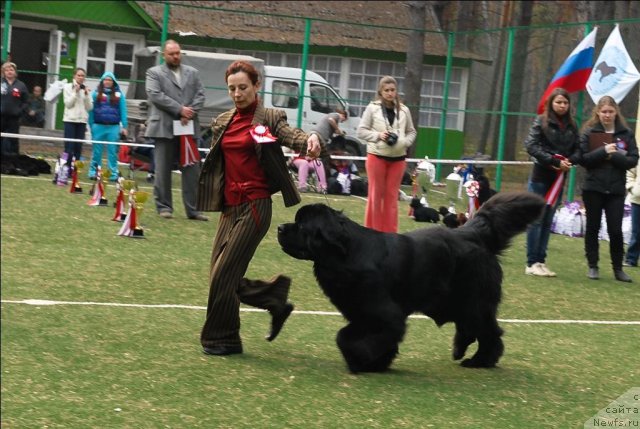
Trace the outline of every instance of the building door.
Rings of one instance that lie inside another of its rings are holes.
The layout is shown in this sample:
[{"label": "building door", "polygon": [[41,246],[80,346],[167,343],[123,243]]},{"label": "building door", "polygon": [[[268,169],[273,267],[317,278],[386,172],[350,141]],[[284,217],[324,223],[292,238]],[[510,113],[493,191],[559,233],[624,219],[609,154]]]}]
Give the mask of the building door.
[{"label": "building door", "polygon": [[11,41],[10,52],[12,61],[18,66],[18,79],[24,82],[31,93],[33,86],[38,85],[42,87],[44,92],[47,88],[47,63],[43,55],[49,52],[50,35],[50,31],[12,26],[11,31]]}]

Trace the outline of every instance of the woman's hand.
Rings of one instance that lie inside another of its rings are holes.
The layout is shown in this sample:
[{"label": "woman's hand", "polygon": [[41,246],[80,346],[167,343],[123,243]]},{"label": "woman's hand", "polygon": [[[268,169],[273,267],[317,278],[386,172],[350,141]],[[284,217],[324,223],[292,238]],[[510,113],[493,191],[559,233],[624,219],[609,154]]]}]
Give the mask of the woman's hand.
[{"label": "woman's hand", "polygon": [[386,131],[379,133],[379,139],[386,142],[388,137],[388,132]]},{"label": "woman's hand", "polygon": [[316,134],[312,134],[308,137],[307,144],[307,150],[306,154],[308,158],[309,157],[313,159],[317,158],[319,155],[321,150],[321,146],[318,138]]},{"label": "woman's hand", "polygon": [[607,154],[611,154],[617,151],[617,148],[615,143],[610,143],[605,145],[605,150]]}]

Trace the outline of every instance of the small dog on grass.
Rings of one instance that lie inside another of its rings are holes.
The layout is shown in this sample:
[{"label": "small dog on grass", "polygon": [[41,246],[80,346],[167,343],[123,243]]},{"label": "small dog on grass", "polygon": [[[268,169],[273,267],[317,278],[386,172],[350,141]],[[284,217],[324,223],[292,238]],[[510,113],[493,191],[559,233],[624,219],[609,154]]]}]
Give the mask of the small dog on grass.
[{"label": "small dog on grass", "polygon": [[454,229],[465,224],[468,220],[467,216],[463,213],[451,213],[446,207],[442,206],[438,210],[442,217],[442,222],[449,228]]},{"label": "small dog on grass", "polygon": [[424,222],[437,223],[440,221],[440,217],[438,213],[435,209],[428,207],[424,206],[417,197],[413,197],[410,203],[410,207],[413,209],[413,216],[416,222]]}]

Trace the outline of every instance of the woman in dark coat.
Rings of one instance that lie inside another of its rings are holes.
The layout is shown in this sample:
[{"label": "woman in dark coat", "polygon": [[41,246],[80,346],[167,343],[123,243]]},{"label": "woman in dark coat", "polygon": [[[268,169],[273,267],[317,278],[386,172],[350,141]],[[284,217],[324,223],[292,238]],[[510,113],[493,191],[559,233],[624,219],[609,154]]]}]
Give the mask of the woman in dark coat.
[{"label": "woman in dark coat", "polygon": [[557,206],[561,200],[564,180],[566,176],[566,172],[579,161],[578,131],[574,120],[571,114],[571,107],[569,93],[562,88],[555,88],[545,102],[545,111],[535,119],[525,143],[526,150],[535,162],[529,179],[528,190],[544,197],[547,201],[547,205],[540,219],[530,225],[527,231],[527,264],[525,274],[543,277],[555,277],[556,273],[547,268],[545,263],[552,222]]},{"label": "woman in dark coat", "polygon": [[598,236],[601,224],[602,212],[604,210],[606,218],[611,260],[615,279],[624,282],[632,282],[631,278],[622,270],[624,247],[622,228],[626,190],[626,171],[636,166],[638,161],[638,150],[633,132],[629,129],[616,101],[611,96],[603,96],[597,103],[590,118],[585,124],[580,140],[581,162],[587,171],[582,188],[582,196],[586,211],[585,252],[589,268],[587,276],[591,279],[598,279],[599,245]]}]

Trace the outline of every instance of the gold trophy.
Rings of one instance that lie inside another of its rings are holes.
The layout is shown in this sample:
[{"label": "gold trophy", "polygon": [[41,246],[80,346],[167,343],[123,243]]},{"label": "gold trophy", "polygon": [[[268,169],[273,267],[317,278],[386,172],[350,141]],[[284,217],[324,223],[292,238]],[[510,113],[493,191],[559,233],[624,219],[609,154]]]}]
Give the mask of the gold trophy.
[{"label": "gold trophy", "polygon": [[124,179],[123,177],[120,177],[116,183],[116,190],[117,194],[116,201],[114,204],[115,210],[114,218],[111,220],[120,222],[125,220],[126,216],[125,205],[125,195],[129,195],[132,189],[137,189],[137,183],[133,180]]},{"label": "gold trophy", "polygon": [[79,183],[78,179],[84,167],[84,162],[80,160],[74,160],[72,163],[72,182],[70,190],[71,193],[82,193],[83,190]]},{"label": "gold trophy", "polygon": [[144,191],[134,191],[133,196],[133,200],[134,206],[136,213],[136,223],[133,227],[133,238],[144,238],[144,230],[140,222],[141,215],[143,211],[143,206],[147,201],[151,193]]},{"label": "gold trophy", "polygon": [[129,208],[122,226],[117,235],[122,236],[136,238],[144,238],[144,230],[140,223],[140,219],[143,209],[144,204],[148,199],[151,193],[144,191],[138,191],[134,181],[125,181],[128,183],[122,185],[125,186],[130,187],[128,194]]}]

